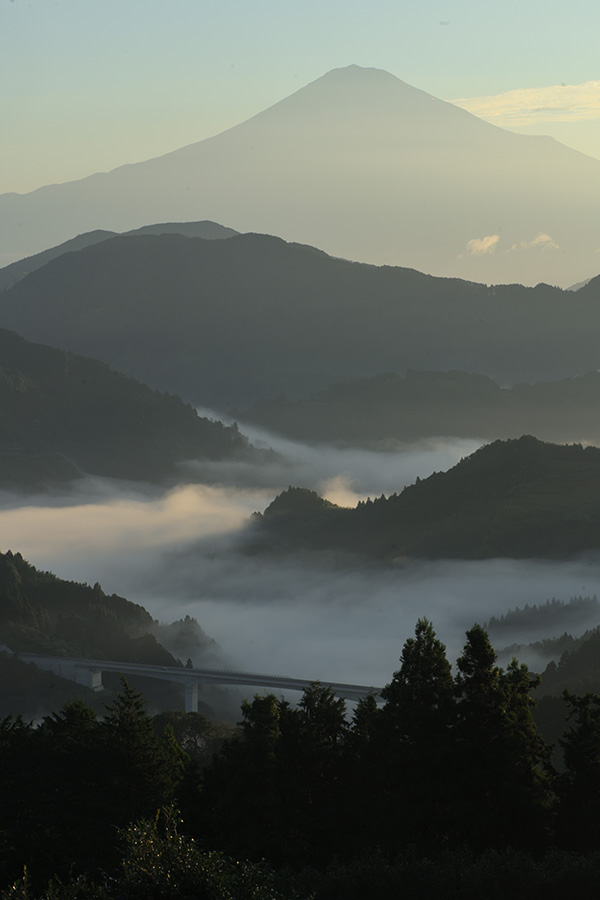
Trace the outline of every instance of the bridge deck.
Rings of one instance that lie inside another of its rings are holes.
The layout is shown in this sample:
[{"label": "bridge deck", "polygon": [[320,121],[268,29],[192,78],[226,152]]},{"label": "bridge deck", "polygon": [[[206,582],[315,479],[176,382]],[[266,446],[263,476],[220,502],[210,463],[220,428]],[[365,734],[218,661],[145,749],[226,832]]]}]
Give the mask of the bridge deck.
[{"label": "bridge deck", "polygon": [[186,711],[197,711],[197,687],[201,684],[237,685],[296,691],[303,691],[316,681],[331,688],[333,692],[344,699],[357,700],[372,694],[379,695],[382,687],[334,682],[323,679],[301,679],[289,676],[273,675],[216,669],[172,667],[103,660],[63,657],[52,657],[29,653],[18,653],[19,658],[66,678],[101,689],[101,672],[117,672],[124,675],[134,674],[184,684],[186,688]]}]

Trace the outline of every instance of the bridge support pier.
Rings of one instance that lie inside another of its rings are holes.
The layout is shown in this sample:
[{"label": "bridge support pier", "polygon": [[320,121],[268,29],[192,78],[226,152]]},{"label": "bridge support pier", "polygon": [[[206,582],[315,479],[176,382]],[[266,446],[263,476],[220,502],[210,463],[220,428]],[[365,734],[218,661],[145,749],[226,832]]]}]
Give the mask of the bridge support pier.
[{"label": "bridge support pier", "polygon": [[93,690],[98,691],[103,690],[102,675],[102,671],[98,669],[93,669],[80,666],[75,666],[75,675],[74,679],[77,683],[93,689]]},{"label": "bridge support pier", "polygon": [[185,712],[198,712],[198,683],[186,683],[185,688]]}]

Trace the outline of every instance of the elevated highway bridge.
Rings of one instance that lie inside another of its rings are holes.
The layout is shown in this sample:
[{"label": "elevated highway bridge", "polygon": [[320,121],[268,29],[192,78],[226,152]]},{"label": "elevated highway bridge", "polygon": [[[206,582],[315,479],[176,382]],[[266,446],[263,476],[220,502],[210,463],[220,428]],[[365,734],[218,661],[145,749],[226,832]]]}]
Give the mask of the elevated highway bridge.
[{"label": "elevated highway bridge", "polygon": [[198,712],[198,685],[236,685],[250,687],[262,687],[270,690],[303,691],[316,681],[332,690],[338,696],[345,699],[356,701],[371,694],[378,695],[382,687],[332,682],[319,679],[300,679],[287,676],[261,674],[217,669],[174,667],[78,658],[45,656],[31,653],[21,652],[15,655],[24,662],[35,664],[38,668],[53,672],[59,676],[97,690],[103,690],[102,673],[113,672],[125,675],[138,675],[183,684],[185,688],[185,712]]}]

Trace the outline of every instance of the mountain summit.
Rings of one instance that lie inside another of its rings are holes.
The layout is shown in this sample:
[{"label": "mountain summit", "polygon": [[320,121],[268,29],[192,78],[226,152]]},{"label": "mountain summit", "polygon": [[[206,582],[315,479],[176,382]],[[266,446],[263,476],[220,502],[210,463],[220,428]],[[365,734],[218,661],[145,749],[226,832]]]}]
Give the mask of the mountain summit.
[{"label": "mountain summit", "polygon": [[545,138],[512,134],[411,86],[384,71],[352,66],[333,70],[250,119],[218,135],[157,158],[67,184],[48,186],[26,195],[0,195],[0,239],[6,255],[22,256],[91,229],[127,230],[148,221],[202,219],[226,222],[240,231],[262,231],[318,246],[332,255],[369,262],[409,266],[433,274],[457,276],[479,281],[571,284],[597,272],[600,229],[596,214],[600,201],[600,162]]}]

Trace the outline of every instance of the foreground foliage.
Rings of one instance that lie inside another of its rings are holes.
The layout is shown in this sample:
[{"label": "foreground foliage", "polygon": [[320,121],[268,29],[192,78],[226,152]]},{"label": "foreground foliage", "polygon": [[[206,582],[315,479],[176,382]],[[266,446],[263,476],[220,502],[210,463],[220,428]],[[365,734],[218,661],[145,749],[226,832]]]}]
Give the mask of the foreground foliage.
[{"label": "foreground foliage", "polygon": [[[518,662],[500,669],[486,632],[477,624],[470,629],[454,675],[431,623],[422,618],[403,649],[399,668],[383,692],[382,705],[372,696],[359,703],[350,721],[343,702],[322,684],[309,688],[296,708],[270,693],[243,704],[241,728],[232,737],[216,736],[196,717],[189,725],[173,716],[148,717],[141,697],[124,680],[121,694],[101,718],[82,703],[71,703],[35,727],[18,717],[0,721],[0,885],[8,885],[1,899],[92,900],[147,900],[293,897],[329,900],[360,898],[559,897],[569,884],[578,897],[588,897],[600,874],[600,696],[565,694],[570,723],[561,741],[565,769],[558,775],[533,721],[531,691],[538,681]],[[222,744],[211,763],[206,765],[206,747]],[[173,726],[195,755],[193,760],[178,743]]]},{"label": "foreground foliage", "polygon": [[161,810],[153,819],[140,820],[122,833],[124,856],[115,874],[93,881],[83,876],[65,883],[55,878],[40,895],[33,889],[26,874],[2,893],[1,900],[30,900],[37,896],[41,900],[176,900],[279,900],[291,900],[298,895],[293,889],[287,889],[284,894],[277,889],[275,873],[267,865],[236,861],[218,852],[201,850],[193,840],[178,833],[178,817],[172,808]]}]

